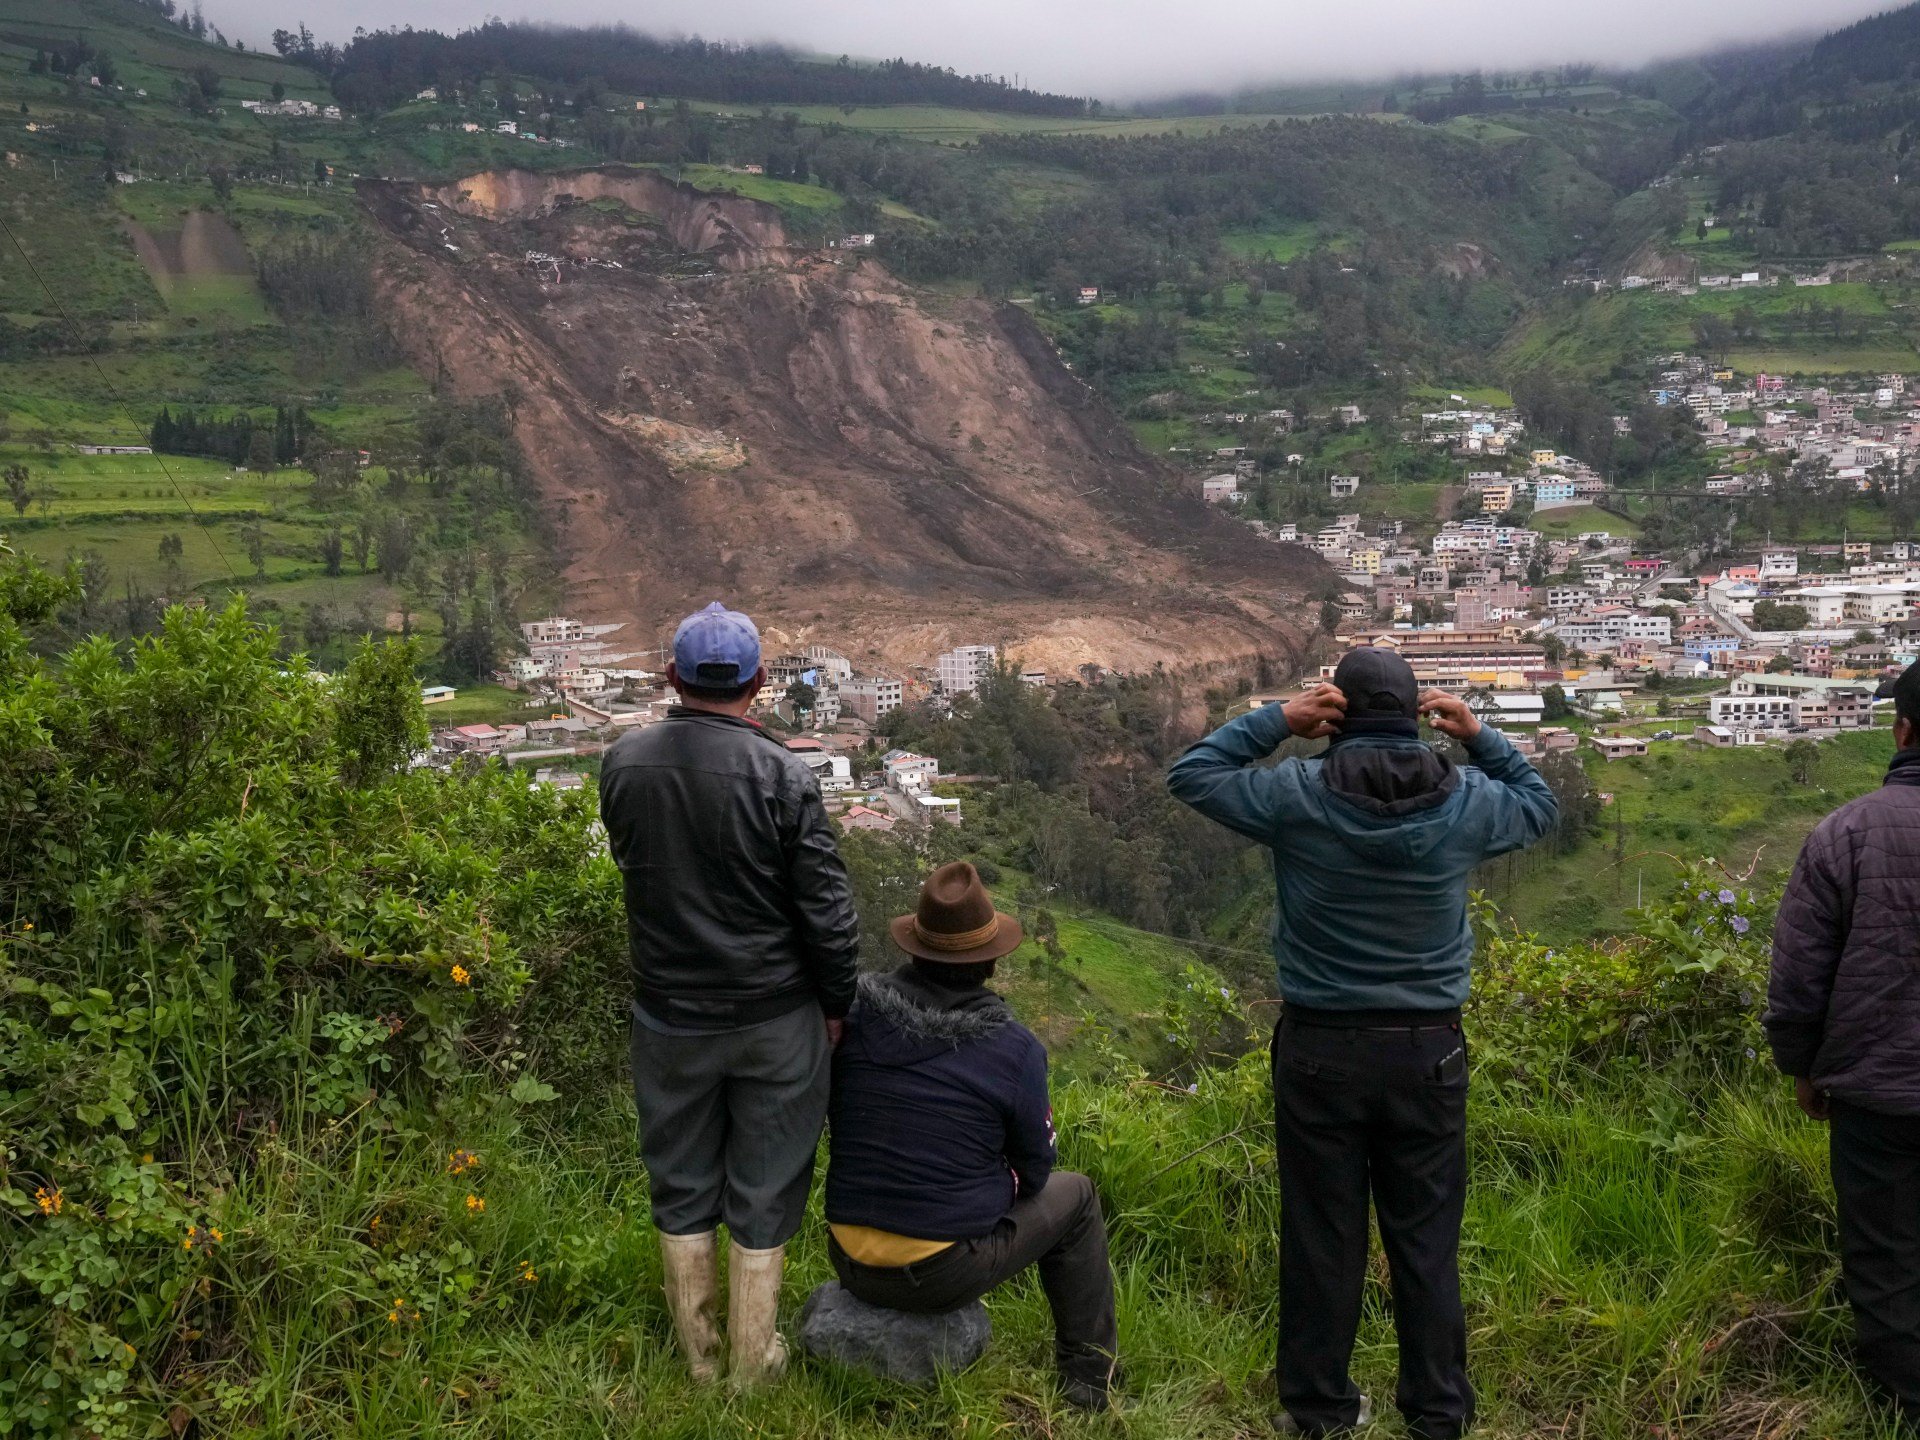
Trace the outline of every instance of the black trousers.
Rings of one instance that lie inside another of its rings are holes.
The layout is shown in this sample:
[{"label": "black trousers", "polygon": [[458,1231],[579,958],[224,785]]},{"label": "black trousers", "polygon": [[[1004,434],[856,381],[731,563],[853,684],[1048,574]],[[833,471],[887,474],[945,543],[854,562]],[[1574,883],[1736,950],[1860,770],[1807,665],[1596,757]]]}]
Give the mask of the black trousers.
[{"label": "black trousers", "polygon": [[1289,1015],[1276,1027],[1273,1055],[1281,1213],[1280,1330],[1276,1371],[1280,1403],[1309,1436],[1353,1426],[1361,1399],[1348,1371],[1361,1313],[1369,1243],[1369,1197],[1375,1210],[1389,1267],[1399,1358],[1398,1406],[1417,1440],[1452,1440],[1472,1424],[1476,1400],[1466,1372],[1466,1327],[1458,1276],[1458,1250],[1466,1183],[1465,1128],[1467,1073],[1464,1039],[1459,1023],[1366,1029],[1323,1026]]},{"label": "black trousers", "polygon": [[1054,1320],[1056,1364],[1064,1376],[1102,1390],[1110,1385],[1117,1361],[1118,1341],[1114,1293],[1102,1210],[1093,1183],[1081,1174],[1055,1171],[1037,1194],[1020,1199],[986,1237],[960,1242],[926,1260],[902,1267],[874,1267],[853,1260],[836,1242],[829,1242],[829,1256],[842,1285],[859,1299],[879,1307],[913,1313],[943,1314],[975,1301],[1031,1265],[1035,1265]]},{"label": "black trousers", "polygon": [[1920,1424],[1920,1116],[1881,1114],[1834,1099],[1831,1103],[1830,1138],[1831,1169],[1837,1197],[1843,1280],[1856,1319],[1858,1356],[1863,1369],[1890,1395],[1909,1424]]}]

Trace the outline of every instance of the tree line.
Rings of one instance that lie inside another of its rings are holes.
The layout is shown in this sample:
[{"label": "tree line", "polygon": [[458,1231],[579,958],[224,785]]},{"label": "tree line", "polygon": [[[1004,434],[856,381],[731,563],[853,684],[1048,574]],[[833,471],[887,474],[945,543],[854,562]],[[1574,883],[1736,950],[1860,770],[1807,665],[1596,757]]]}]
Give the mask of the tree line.
[{"label": "tree line", "polygon": [[236,465],[261,470],[296,464],[317,429],[304,407],[278,406],[270,426],[259,421],[251,411],[242,409],[222,416],[216,412],[162,407],[147,432],[150,446],[158,453],[217,457]]},{"label": "tree line", "polygon": [[961,75],[950,69],[896,58],[872,65],[856,64],[844,56],[832,64],[802,58],[779,47],[653,37],[623,26],[566,27],[494,19],[453,35],[409,28],[359,33],[336,54],[315,43],[303,25],[298,33],[276,32],[274,43],[289,59],[327,69],[340,102],[359,110],[381,110],[411,99],[421,87],[513,72],[577,86],[591,78],[625,93],[647,96],[666,94],[724,102],[835,105],[932,104],[1050,116],[1078,116],[1090,110],[1086,99],[1037,91],[989,75]]}]

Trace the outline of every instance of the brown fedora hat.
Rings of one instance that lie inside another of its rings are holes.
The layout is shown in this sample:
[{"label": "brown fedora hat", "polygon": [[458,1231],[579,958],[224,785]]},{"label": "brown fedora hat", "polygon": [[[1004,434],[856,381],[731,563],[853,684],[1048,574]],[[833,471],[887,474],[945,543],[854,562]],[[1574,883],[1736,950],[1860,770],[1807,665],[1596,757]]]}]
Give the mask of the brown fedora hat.
[{"label": "brown fedora hat", "polygon": [[1022,943],[1023,931],[1019,921],[995,910],[990,895],[973,866],[963,860],[940,866],[922,884],[916,913],[892,919],[889,930],[895,944],[912,957],[940,963],[973,964],[1002,958]]}]

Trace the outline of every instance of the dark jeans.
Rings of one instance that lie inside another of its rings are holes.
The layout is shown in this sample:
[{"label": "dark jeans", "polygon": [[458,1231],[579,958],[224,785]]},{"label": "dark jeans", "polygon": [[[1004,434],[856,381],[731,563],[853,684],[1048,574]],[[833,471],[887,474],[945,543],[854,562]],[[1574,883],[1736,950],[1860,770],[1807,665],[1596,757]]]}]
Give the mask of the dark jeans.
[{"label": "dark jeans", "polygon": [[819,1006],[809,1003],[783,1016],[742,1030],[702,1034],[663,1034],[633,1021],[631,1057],[643,1161],[647,1170],[655,1225],[667,1234],[699,1234],[724,1221],[734,1242],[756,1250],[785,1244],[799,1228],[804,1215],[828,1099],[831,1052]]},{"label": "dark jeans", "polygon": [[1063,1376],[1100,1389],[1110,1385],[1119,1348],[1114,1293],[1101,1205],[1092,1182],[1081,1174],[1055,1171],[1038,1194],[1020,1199],[987,1236],[961,1242],[926,1260],[902,1267],[874,1267],[855,1261],[832,1241],[829,1256],[842,1285],[859,1299],[882,1308],[914,1313],[943,1314],[975,1301],[1031,1265],[1036,1267],[1054,1319],[1056,1362]]},{"label": "dark jeans", "polygon": [[1456,1263],[1466,1184],[1465,1121],[1467,1078],[1463,1032],[1457,1023],[1380,1029],[1334,1028],[1286,1016],[1276,1028],[1273,1052],[1278,1164],[1282,1202],[1280,1331],[1276,1373],[1281,1404],[1310,1436],[1353,1426],[1361,1399],[1348,1371],[1361,1313],[1369,1243],[1368,1214],[1371,1195],[1389,1266],[1399,1358],[1398,1406],[1418,1440],[1452,1440],[1471,1425],[1476,1401],[1466,1372],[1466,1328]]},{"label": "dark jeans", "polygon": [[1831,1102],[1830,1141],[1831,1169],[1837,1197],[1843,1281],[1856,1318],[1858,1355],[1863,1368],[1895,1400],[1908,1424],[1920,1424],[1920,1117],[1882,1114],[1835,1099]]}]

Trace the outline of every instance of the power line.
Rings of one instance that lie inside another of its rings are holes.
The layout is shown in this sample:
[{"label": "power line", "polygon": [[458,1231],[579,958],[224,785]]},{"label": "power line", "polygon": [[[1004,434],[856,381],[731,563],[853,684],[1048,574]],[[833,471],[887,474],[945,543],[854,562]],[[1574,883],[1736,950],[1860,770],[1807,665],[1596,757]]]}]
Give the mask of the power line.
[{"label": "power line", "polygon": [[[0,226],[34,278],[58,311],[70,335],[78,335],[77,325],[59,296],[41,274],[37,266],[4,217],[0,214]],[[200,527],[206,539],[233,579],[237,582],[242,578],[215,538],[212,530],[199,515],[176,478],[166,464],[158,449],[153,452],[155,460],[175,491],[193,522]],[[115,405],[124,408],[126,404],[93,354],[87,351],[86,357]]]}]

